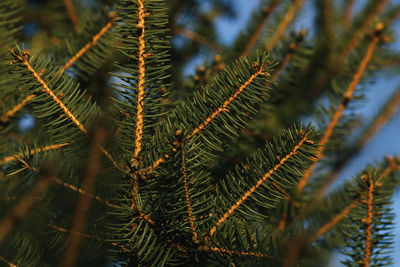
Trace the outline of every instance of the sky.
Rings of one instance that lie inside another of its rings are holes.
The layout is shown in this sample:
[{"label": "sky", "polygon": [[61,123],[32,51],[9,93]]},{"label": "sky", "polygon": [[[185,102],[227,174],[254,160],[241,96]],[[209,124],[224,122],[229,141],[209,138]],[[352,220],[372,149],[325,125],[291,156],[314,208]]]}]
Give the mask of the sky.
[{"label": "sky", "polygon": [[[356,173],[364,169],[367,164],[373,164],[381,160],[388,155],[400,155],[400,108],[388,123],[384,127],[365,147],[343,170],[338,181],[342,182],[347,179],[351,179]],[[383,103],[387,101],[393,93],[400,85],[400,77],[389,80],[387,77],[381,77],[374,85],[369,87],[366,91],[364,106],[359,109],[365,124],[375,116],[379,111]],[[238,16],[235,20],[223,19],[218,20],[217,24],[217,28],[221,34],[221,40],[225,43],[230,43],[243,27],[244,27],[253,9],[258,7],[259,0],[232,0],[238,11]],[[400,266],[400,191],[397,190],[394,198],[395,226],[395,242],[393,251],[399,252],[392,254],[394,260],[395,266]],[[307,28],[312,22],[312,9],[306,5],[303,11],[307,14],[306,19],[302,19],[296,22],[295,29]],[[400,48],[400,22],[393,26],[399,38],[392,46]],[[339,257],[332,257],[331,267],[341,266]],[[390,1],[393,2],[400,2],[400,1]]]}]

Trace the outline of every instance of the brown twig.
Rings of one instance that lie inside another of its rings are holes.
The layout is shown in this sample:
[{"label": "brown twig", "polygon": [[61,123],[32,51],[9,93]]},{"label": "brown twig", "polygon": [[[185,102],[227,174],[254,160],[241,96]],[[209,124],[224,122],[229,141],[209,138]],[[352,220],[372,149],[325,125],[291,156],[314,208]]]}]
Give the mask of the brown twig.
[{"label": "brown twig", "polygon": [[35,97],[35,95],[31,94],[25,98],[19,103],[3,115],[2,115],[0,119],[2,122],[6,122],[8,121],[10,117],[14,116],[17,112],[25,106],[27,102],[31,100],[31,99]]},{"label": "brown twig", "polygon": [[17,221],[21,219],[33,206],[38,199],[38,196],[42,196],[48,186],[50,182],[50,177],[40,177],[34,185],[32,189],[29,193],[22,197],[20,201],[13,207],[9,213],[9,215],[4,218],[0,224],[0,243],[5,239],[8,234],[14,227]]},{"label": "brown twig", "polygon": [[374,213],[373,212],[374,189],[374,183],[371,177],[369,177],[369,187],[368,191],[367,208],[367,218],[362,221],[366,224],[365,232],[366,234],[365,246],[364,257],[363,262],[365,267],[369,267],[370,263],[369,263],[371,255],[372,245],[372,226]]},{"label": "brown twig", "polygon": [[[95,132],[87,166],[86,173],[82,184],[85,191],[92,195],[96,182],[96,177],[99,173],[101,168],[101,160],[100,162],[101,152],[99,148],[105,141],[106,137],[106,133],[105,129],[99,127]],[[85,194],[81,194],[78,200],[76,207],[72,229],[71,231],[76,232],[83,232],[86,224],[86,218],[90,208],[91,204],[92,198]],[[63,256],[61,260],[60,266],[65,267],[70,266],[74,266],[78,255],[79,248],[81,241],[80,236],[76,235],[70,234]]]},{"label": "brown twig", "polygon": [[[46,146],[41,148],[33,149],[32,148],[29,152],[30,155],[34,155],[33,154],[47,151],[52,150],[58,149],[62,147],[66,146],[70,143],[61,143],[63,144],[58,144]],[[7,158],[0,159],[0,164],[3,164],[8,163],[15,160],[17,160],[23,156],[19,153],[11,156],[5,157]]]},{"label": "brown twig", "polygon": [[260,178],[254,186],[244,193],[242,197],[233,205],[232,205],[226,213],[222,216],[220,218],[216,224],[211,228],[210,233],[209,235],[212,236],[215,232],[216,231],[218,226],[225,222],[234,212],[234,211],[238,209],[243,202],[249,197],[269,178],[280,168],[284,165],[287,160],[297,153],[297,150],[301,148],[304,142],[308,141],[308,135],[306,134],[296,146],[286,155],[271,169],[261,178]]},{"label": "brown twig", "polygon": [[187,29],[181,28],[177,28],[175,31],[176,33],[181,35],[187,38],[188,39],[207,46],[216,52],[220,52],[222,49],[218,44],[208,39],[204,36],[198,33],[191,31]]},{"label": "brown twig", "polygon": [[74,26],[75,30],[78,35],[81,35],[81,30],[79,24],[79,20],[75,10],[75,8],[72,2],[72,0],[64,0],[64,4],[67,10],[67,12],[71,21]]},{"label": "brown twig", "polygon": [[305,0],[294,0],[294,2],[289,8],[286,14],[279,24],[276,28],[275,33],[268,40],[266,44],[266,50],[271,51],[282,37],[284,34],[287,28],[293,20],[295,16],[302,6],[304,4]]},{"label": "brown twig", "polygon": [[241,53],[241,56],[247,56],[251,50],[255,45],[261,34],[263,29],[269,18],[271,13],[276,9],[280,1],[281,0],[274,0],[270,5],[263,8],[262,12],[263,14],[262,19],[249,39],[249,40],[246,45],[246,46]]},{"label": "brown twig", "polygon": [[14,264],[4,258],[5,257],[0,256],[0,261],[2,261],[10,267],[16,267],[18,266]]},{"label": "brown twig", "polygon": [[298,184],[298,190],[301,192],[306,185],[318,161],[323,157],[323,153],[326,145],[329,141],[334,129],[337,125],[348,103],[351,99],[355,90],[356,85],[358,84],[366,68],[372,57],[374,51],[377,45],[380,40],[380,34],[383,29],[383,24],[377,24],[376,32],[367,50],[366,54],[362,60],[358,69],[342,98],[342,102],[341,103],[334,113],[329,124],[328,125],[325,130],[322,138],[320,141],[320,148],[316,155],[315,160],[305,172],[302,178]]}]

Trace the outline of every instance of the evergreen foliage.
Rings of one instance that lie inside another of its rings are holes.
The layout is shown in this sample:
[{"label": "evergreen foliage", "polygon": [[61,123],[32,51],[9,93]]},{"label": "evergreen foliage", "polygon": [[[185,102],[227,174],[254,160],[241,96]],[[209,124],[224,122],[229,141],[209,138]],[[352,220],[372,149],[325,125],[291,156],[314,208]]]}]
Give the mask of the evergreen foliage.
[{"label": "evergreen foliage", "polygon": [[[362,123],[357,108],[375,78],[384,73],[389,77],[398,73],[399,55],[389,44],[397,38],[391,26],[400,13],[400,4],[386,0],[358,1],[328,0],[260,0],[247,25],[231,44],[220,43],[214,22],[220,17],[232,18],[235,14],[231,1],[219,0],[42,0],[1,0],[0,8],[0,266],[326,266],[334,251],[340,251],[345,266],[380,266],[392,264],[393,226],[392,198],[399,183],[400,158],[390,155],[375,166],[369,166],[334,190],[329,190],[344,165],[354,157],[395,112],[400,103],[398,91],[360,134],[354,134]],[[296,19],[310,15],[304,10],[315,10],[315,17],[310,29],[295,30]],[[204,56],[204,66],[198,67],[193,75],[183,75],[189,61]],[[304,118],[312,118],[316,125],[303,126]],[[22,121],[28,116],[33,124],[24,128]]]}]

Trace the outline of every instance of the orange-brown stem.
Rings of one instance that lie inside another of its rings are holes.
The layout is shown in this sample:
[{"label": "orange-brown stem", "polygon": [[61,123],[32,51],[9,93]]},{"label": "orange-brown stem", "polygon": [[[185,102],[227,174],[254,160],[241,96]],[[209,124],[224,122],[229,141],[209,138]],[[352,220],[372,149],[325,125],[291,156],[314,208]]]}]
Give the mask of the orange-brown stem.
[{"label": "orange-brown stem", "polygon": [[345,6],[343,17],[343,26],[347,29],[349,28],[351,24],[353,11],[355,2],[355,0],[347,0]]},{"label": "orange-brown stem", "polygon": [[198,33],[191,31],[187,29],[181,28],[177,28],[175,32],[187,38],[188,39],[207,46],[216,52],[220,52],[222,50],[220,46],[216,43],[208,39],[204,36]]},{"label": "orange-brown stem", "polygon": [[324,225],[313,234],[308,240],[309,243],[311,243],[318,239],[321,236],[332,228],[345,218],[351,211],[353,209],[357,206],[357,202],[353,202],[338,214],[330,221]]},{"label": "orange-brown stem", "polygon": [[142,142],[144,122],[144,103],[145,81],[146,70],[145,63],[145,54],[146,50],[145,31],[146,33],[145,24],[145,10],[143,0],[138,0],[138,12],[137,10],[138,18],[138,22],[137,26],[136,26],[140,33],[138,40],[138,64],[137,99],[136,121],[135,138],[135,146],[133,156],[131,161],[131,165],[135,165],[135,161],[136,161],[142,148]]},{"label": "orange-brown stem", "polygon": [[363,221],[366,225],[365,231],[366,235],[365,246],[364,257],[363,262],[365,267],[369,267],[370,263],[370,259],[372,250],[372,233],[373,215],[374,217],[373,210],[374,188],[374,182],[370,176],[369,178],[369,187],[368,191],[367,210],[367,218]]},{"label": "orange-brown stem", "polygon": [[[65,146],[69,144],[70,143],[64,143],[60,144],[57,144],[35,149],[31,149],[29,152],[30,155],[34,155],[33,154],[47,151],[52,150],[58,149]],[[14,154],[16,155],[9,156],[0,160],[0,164],[3,164],[8,163],[12,161],[20,159],[22,155],[20,154]]]},{"label": "orange-brown stem", "polygon": [[6,264],[10,267],[16,267],[18,266],[14,264],[4,258],[5,257],[0,256],[0,261],[4,262]]},{"label": "orange-brown stem", "polygon": [[[360,65],[350,84],[342,98],[342,102],[334,113],[329,124],[328,125],[325,130],[322,138],[320,141],[320,149],[316,154],[316,158],[309,168],[305,171],[303,176],[298,185],[298,190],[302,191],[306,185],[318,161],[323,157],[323,153],[326,145],[330,139],[334,129],[337,125],[348,103],[351,99],[355,90],[356,86],[359,82],[366,68],[372,57],[374,51],[380,39],[380,34],[376,33],[373,38],[363,59],[362,60]],[[383,30],[380,26],[378,30]]]},{"label": "orange-brown stem", "polygon": [[231,250],[223,248],[204,246],[199,246],[198,249],[202,251],[220,253],[218,254],[227,255],[245,256],[264,257],[268,257],[268,255],[261,253],[253,252],[239,251]]},{"label": "orange-brown stem", "polygon": [[17,221],[21,219],[33,206],[38,199],[38,197],[43,195],[49,184],[51,180],[47,177],[42,177],[35,183],[32,189],[29,193],[22,197],[20,201],[13,207],[9,213],[9,215],[4,218],[0,224],[0,243],[5,239],[8,234],[14,227]]},{"label": "orange-brown stem", "polygon": [[[93,142],[90,153],[85,176],[83,180],[83,187],[90,195],[94,190],[96,182],[96,178],[100,171],[101,167],[101,160],[100,162],[101,152],[99,148],[106,140],[106,131],[102,128],[98,128],[94,135]],[[73,224],[72,227],[72,231],[77,232],[83,232],[85,228],[86,224],[86,218],[90,208],[91,204],[92,198],[85,194],[81,194],[78,200],[75,211]],[[65,267],[70,266],[74,266],[77,258],[81,241],[80,236],[76,235],[70,234],[63,256],[60,263],[60,266]]]},{"label": "orange-brown stem", "polygon": [[186,162],[185,154],[184,145],[182,145],[182,170],[184,186],[185,194],[185,202],[187,210],[189,222],[190,224],[190,228],[192,232],[192,238],[195,243],[199,243],[199,241],[195,226],[195,218],[193,217],[191,204],[190,201],[190,197],[189,192],[187,175]]},{"label": "orange-brown stem", "polygon": [[65,70],[69,68],[79,59],[91,48],[96,45],[99,39],[111,28],[113,24],[113,20],[112,20],[106,24],[92,39],[90,42],[89,42],[83,47],[67,62],[64,65],[61,69],[60,72],[60,74],[64,72]]},{"label": "orange-brown stem", "polygon": [[35,95],[31,94],[33,95],[30,95],[25,98],[19,103],[10,110],[3,115],[1,116],[0,120],[4,122],[6,122],[8,121],[10,117],[14,116],[17,112],[25,106],[27,102],[31,100],[31,99],[35,97]]},{"label": "orange-brown stem", "polygon": [[274,34],[269,38],[267,43],[266,44],[266,49],[267,51],[271,51],[279,41],[282,37],[286,31],[286,29],[290,24],[293,20],[295,16],[302,6],[305,1],[306,0],[294,0],[294,2],[289,8],[287,12],[277,27]]},{"label": "orange-brown stem", "polygon": [[236,210],[242,205],[245,200],[249,197],[269,178],[281,167],[285,164],[286,161],[296,154],[297,150],[300,149],[304,142],[308,141],[307,134],[303,138],[293,149],[293,150],[280,160],[278,164],[277,164],[271,169],[260,179],[257,182],[254,186],[244,193],[242,197],[233,205],[229,208],[229,209],[218,221],[211,229],[210,232],[210,236],[212,236],[215,232],[216,231],[218,226],[225,222],[234,212]]},{"label": "orange-brown stem", "polygon": [[380,0],[376,5],[376,6],[373,11],[369,13],[367,17],[364,21],[360,28],[355,31],[350,40],[343,49],[341,53],[338,57],[338,62],[344,62],[344,61],[348,56],[359,44],[363,38],[363,37],[365,33],[368,29],[375,18],[382,12],[389,1],[390,0]]},{"label": "orange-brown stem", "polygon": [[270,5],[265,7],[263,10],[263,17],[262,19],[251,36],[249,40],[241,54],[241,56],[247,56],[252,49],[255,45],[261,34],[263,29],[269,18],[271,13],[276,9],[280,1],[281,0],[274,0]]},{"label": "orange-brown stem", "polygon": [[228,110],[227,107],[249,86],[253,81],[255,79],[261,74],[262,74],[264,70],[261,66],[242,86],[217,109],[203,122],[188,135],[185,139],[187,141],[202,130],[223,112]]},{"label": "orange-brown stem", "polygon": [[67,10],[67,12],[72,23],[74,27],[77,34],[81,35],[81,31],[80,29],[78,16],[77,16],[75,8],[72,2],[72,0],[64,0],[64,4]]}]

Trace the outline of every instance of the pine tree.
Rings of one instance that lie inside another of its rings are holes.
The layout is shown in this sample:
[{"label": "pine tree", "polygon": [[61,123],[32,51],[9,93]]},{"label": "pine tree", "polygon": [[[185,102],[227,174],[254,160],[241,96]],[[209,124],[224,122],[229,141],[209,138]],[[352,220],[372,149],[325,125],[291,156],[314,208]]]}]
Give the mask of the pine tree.
[{"label": "pine tree", "polygon": [[[227,0],[94,0],[90,1],[66,0],[1,0],[0,5],[0,266],[203,266],[325,266],[335,250],[342,252],[345,266],[379,266],[392,264],[393,222],[392,197],[399,182],[400,158],[390,155],[374,166],[369,166],[333,190],[328,190],[337,179],[339,172],[392,116],[400,103],[399,91],[382,107],[382,111],[363,131],[357,108],[364,93],[378,75],[396,75],[400,56],[390,45],[396,37],[391,24],[400,15],[400,4],[386,0],[352,1],[261,0],[247,25],[231,44],[220,44],[214,22],[218,18],[235,16],[232,2]],[[295,30],[296,18],[309,15],[304,9],[306,5],[316,11],[311,29]],[[194,75],[183,75],[190,59],[204,57],[204,65],[197,68]],[[33,122],[31,127],[23,127],[21,121],[27,118]],[[305,118],[312,118],[314,124],[303,125]]]}]

